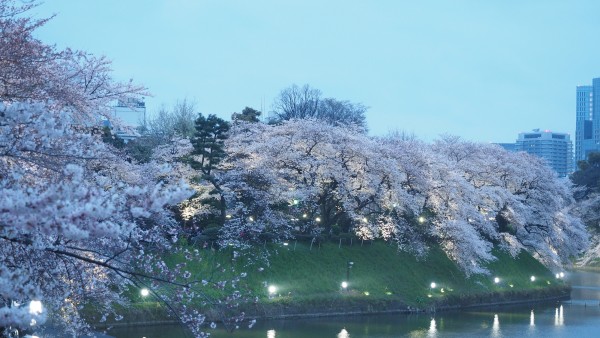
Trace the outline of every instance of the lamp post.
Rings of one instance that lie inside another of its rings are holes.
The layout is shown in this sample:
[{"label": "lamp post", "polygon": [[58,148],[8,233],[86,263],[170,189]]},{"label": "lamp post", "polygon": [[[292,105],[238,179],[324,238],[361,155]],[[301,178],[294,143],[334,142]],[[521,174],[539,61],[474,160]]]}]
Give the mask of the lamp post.
[{"label": "lamp post", "polygon": [[349,281],[349,278],[350,270],[353,266],[354,262],[350,261],[348,261],[347,264],[347,274],[346,281]]}]

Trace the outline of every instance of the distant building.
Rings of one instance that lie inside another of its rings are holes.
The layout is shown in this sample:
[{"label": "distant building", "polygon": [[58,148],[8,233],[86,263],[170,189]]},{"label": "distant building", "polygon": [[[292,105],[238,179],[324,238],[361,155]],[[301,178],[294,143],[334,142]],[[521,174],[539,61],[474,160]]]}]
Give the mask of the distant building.
[{"label": "distant building", "polygon": [[590,152],[595,152],[600,151],[600,99],[596,103],[593,98],[600,98],[600,78],[593,78],[591,86],[576,86],[576,121],[575,144],[575,161],[585,160]]},{"label": "distant building", "polygon": [[526,132],[520,133],[515,145],[516,151],[523,151],[543,158],[547,163],[551,167],[557,172],[559,176],[564,177],[573,172],[572,149],[572,143],[569,134],[553,132],[548,130],[542,131],[536,129],[531,132]]},{"label": "distant building", "polygon": [[[115,129],[115,134],[126,142],[140,136],[140,130],[146,125],[146,108],[144,100],[130,99],[126,101],[119,100],[112,110],[111,115],[111,119],[118,119],[122,125]],[[114,126],[108,121],[104,121],[104,125],[112,128]]]},{"label": "distant building", "polygon": [[515,152],[517,151],[517,147],[516,143],[495,143],[503,148],[508,151]]}]

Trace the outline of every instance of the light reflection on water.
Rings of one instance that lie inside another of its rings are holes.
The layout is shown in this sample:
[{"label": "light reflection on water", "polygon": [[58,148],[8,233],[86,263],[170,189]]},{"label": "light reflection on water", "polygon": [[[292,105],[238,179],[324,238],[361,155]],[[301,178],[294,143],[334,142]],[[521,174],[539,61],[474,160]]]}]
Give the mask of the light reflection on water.
[{"label": "light reflection on water", "polygon": [[501,337],[500,326],[499,318],[497,314],[494,314],[494,317],[492,329],[492,337]]},{"label": "light reflection on water", "polygon": [[344,327],[340,332],[339,334],[338,332],[337,338],[350,338],[350,336],[348,332]]},{"label": "light reflection on water", "polygon": [[[319,318],[321,319],[258,322],[253,329],[241,329],[232,334],[218,329],[211,332],[211,338],[310,338],[314,337],[347,338],[384,338],[399,337],[434,338],[455,337],[459,338],[482,337],[589,337],[596,337],[600,331],[600,306],[594,307],[568,303],[558,304],[554,302],[550,304],[539,304],[515,307],[500,307],[459,312],[449,312],[437,313],[433,318],[428,314],[408,315],[393,315]],[[145,331],[143,335],[148,338],[169,337],[177,338],[190,337],[183,335],[167,335],[149,331]],[[138,335],[111,333],[119,338],[131,337],[141,338],[142,331]]]},{"label": "light reflection on water", "polygon": [[530,317],[530,325],[531,327],[535,326],[535,317],[534,310],[531,310]]},{"label": "light reflection on water", "polygon": [[531,310],[530,315],[530,319],[529,326],[527,330],[527,332],[528,336],[535,337],[536,335],[535,318],[535,314],[534,310]]},{"label": "light reflection on water", "polygon": [[556,326],[560,326],[564,325],[564,324],[563,305],[560,305],[560,307],[555,309],[555,320],[554,325]]},{"label": "light reflection on water", "polygon": [[428,337],[434,338],[432,337],[437,337],[437,333],[436,322],[434,318],[432,318],[430,324],[428,332]]}]

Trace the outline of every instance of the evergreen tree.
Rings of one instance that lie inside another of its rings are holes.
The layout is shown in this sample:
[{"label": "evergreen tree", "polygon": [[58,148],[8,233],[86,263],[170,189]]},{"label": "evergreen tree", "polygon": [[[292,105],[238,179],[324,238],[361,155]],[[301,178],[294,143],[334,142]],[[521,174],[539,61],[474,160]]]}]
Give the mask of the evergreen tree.
[{"label": "evergreen tree", "polygon": [[219,196],[216,198],[203,199],[203,203],[214,204],[220,211],[218,216],[210,216],[205,219],[208,223],[224,223],[226,214],[226,202],[218,178],[213,174],[213,170],[226,155],[224,148],[224,142],[228,137],[228,132],[230,128],[230,124],[226,121],[212,114],[205,117],[200,113],[195,122],[196,133],[191,141],[193,147],[192,158],[190,164],[193,169],[198,170],[202,173],[201,179],[208,181],[215,188],[209,193]]},{"label": "evergreen tree", "polygon": [[262,113],[262,112],[257,110],[250,107],[245,107],[242,111],[241,113],[233,113],[231,118],[235,122],[242,121],[254,123],[260,122],[259,117]]},{"label": "evergreen tree", "polygon": [[600,153],[596,152],[591,152],[588,156],[587,160],[582,160],[577,163],[579,170],[572,174],[571,177],[572,182],[577,186],[581,187],[581,189],[575,193],[575,198],[579,200],[587,198],[589,194],[600,192]]},{"label": "evergreen tree", "polygon": [[199,170],[206,176],[210,176],[212,171],[220,161],[224,158],[226,154],[224,150],[224,141],[228,138],[227,133],[230,128],[230,124],[226,121],[212,114],[205,117],[200,113],[195,122],[195,126],[196,132],[192,140],[192,144],[194,148],[192,154],[198,156],[199,159],[192,161],[192,168]]}]

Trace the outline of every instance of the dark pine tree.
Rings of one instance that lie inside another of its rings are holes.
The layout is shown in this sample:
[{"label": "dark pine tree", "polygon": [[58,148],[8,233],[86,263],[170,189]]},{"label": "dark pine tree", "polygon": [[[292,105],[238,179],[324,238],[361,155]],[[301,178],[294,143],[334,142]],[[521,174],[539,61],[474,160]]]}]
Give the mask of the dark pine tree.
[{"label": "dark pine tree", "polygon": [[211,193],[219,195],[219,199],[213,199],[203,202],[208,203],[216,204],[221,214],[212,219],[207,219],[207,223],[224,223],[226,214],[226,206],[225,199],[222,193],[222,189],[217,178],[213,174],[213,170],[226,155],[224,148],[224,143],[228,136],[228,132],[230,128],[230,123],[212,114],[205,117],[200,113],[195,122],[195,127],[196,131],[191,141],[194,148],[193,154],[196,158],[190,162],[192,168],[201,172],[201,178],[210,182],[214,189]]},{"label": "dark pine tree", "polygon": [[192,168],[199,170],[206,176],[210,176],[212,171],[220,161],[224,158],[226,154],[224,150],[224,141],[228,138],[227,134],[230,128],[230,123],[212,114],[205,118],[201,113],[195,122],[195,127],[196,131],[191,141],[194,148],[193,154],[201,158],[197,161],[192,161]]}]

